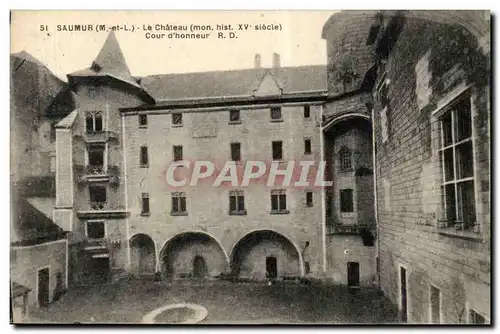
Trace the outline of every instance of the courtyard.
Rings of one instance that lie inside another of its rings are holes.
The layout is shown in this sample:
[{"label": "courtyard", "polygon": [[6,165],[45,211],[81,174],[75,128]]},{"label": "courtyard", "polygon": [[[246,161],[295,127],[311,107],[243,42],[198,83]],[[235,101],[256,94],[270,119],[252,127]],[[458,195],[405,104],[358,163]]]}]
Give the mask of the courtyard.
[{"label": "courtyard", "polygon": [[366,288],[350,291],[344,286],[317,284],[307,286],[294,283],[280,283],[270,286],[263,283],[234,283],[221,281],[207,282],[196,281],[154,282],[150,280],[125,279],[118,282],[82,288],[72,289],[60,300],[51,304],[47,308],[32,310],[30,322],[99,324],[106,323],[140,323],[143,316],[157,308],[170,304],[183,303],[200,304],[208,310],[208,316],[199,324],[327,324],[390,323],[397,322],[397,310],[378,290]]}]

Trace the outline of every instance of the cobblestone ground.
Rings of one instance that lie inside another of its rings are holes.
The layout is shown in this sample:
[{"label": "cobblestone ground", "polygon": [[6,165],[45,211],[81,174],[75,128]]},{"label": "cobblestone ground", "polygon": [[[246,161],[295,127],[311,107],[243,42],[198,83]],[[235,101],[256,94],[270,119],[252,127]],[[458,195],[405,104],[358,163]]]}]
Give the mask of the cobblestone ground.
[{"label": "cobblestone ground", "polygon": [[32,321],[38,322],[75,323],[139,323],[144,315],[157,308],[168,304],[179,303],[193,303],[203,305],[208,311],[208,316],[201,324],[303,324],[387,323],[396,321],[396,310],[387,299],[374,289],[361,289],[353,293],[342,286],[307,286],[290,283],[270,286],[260,283],[200,282],[156,282],[141,280],[124,280],[116,283],[71,290],[60,300],[46,308],[32,311]]}]

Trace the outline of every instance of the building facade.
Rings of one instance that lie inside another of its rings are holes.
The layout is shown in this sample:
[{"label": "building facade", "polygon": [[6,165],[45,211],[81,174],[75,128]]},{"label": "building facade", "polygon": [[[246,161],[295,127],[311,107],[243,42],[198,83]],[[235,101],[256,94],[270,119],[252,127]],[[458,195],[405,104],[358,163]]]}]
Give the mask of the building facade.
[{"label": "building facade", "polygon": [[323,66],[280,68],[278,55],[273,56],[274,68],[261,68],[259,55],[254,69],[231,71],[160,75],[136,79],[132,77],[113,33],[111,33],[91,68],[68,75],[70,85],[77,94],[77,108],[57,125],[57,193],[55,217],[71,233],[72,257],[70,275],[75,274],[75,281],[84,281],[98,272],[107,276],[111,273],[124,271],[139,275],[156,275],[167,279],[189,276],[211,277],[227,275],[242,279],[295,278],[308,274],[319,275],[322,271],[322,190],[312,184],[308,187],[281,186],[260,181],[244,186],[227,182],[214,186],[213,179],[200,180],[195,186],[173,187],[167,181],[168,167],[177,161],[209,161],[219,172],[229,160],[241,178],[248,160],[263,162],[268,170],[274,161],[280,169],[298,170],[293,164],[305,160],[317,165],[321,158],[321,102],[326,91],[326,72]]}]

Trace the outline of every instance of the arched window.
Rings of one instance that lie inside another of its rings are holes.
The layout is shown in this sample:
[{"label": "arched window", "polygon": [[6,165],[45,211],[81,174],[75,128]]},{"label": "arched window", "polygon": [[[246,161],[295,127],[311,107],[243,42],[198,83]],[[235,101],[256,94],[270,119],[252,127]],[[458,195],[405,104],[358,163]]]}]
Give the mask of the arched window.
[{"label": "arched window", "polygon": [[340,160],[340,170],[343,171],[348,171],[352,170],[352,153],[348,148],[344,146],[339,152]]}]

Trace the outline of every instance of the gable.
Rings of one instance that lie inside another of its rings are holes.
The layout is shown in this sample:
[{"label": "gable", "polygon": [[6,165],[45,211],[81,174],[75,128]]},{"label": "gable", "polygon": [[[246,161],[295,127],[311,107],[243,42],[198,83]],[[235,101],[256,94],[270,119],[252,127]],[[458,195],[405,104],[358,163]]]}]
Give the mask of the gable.
[{"label": "gable", "polygon": [[254,90],[254,96],[270,96],[281,95],[283,90],[270,72],[266,72],[266,73],[260,83],[256,90]]}]

